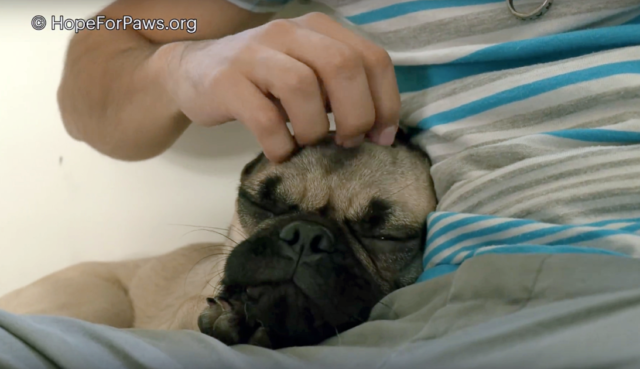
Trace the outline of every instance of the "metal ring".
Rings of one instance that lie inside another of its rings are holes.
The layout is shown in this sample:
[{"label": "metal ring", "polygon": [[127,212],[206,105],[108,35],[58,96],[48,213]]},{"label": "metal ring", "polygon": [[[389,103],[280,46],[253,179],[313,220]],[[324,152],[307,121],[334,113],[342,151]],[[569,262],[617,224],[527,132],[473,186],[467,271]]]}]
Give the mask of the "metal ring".
[{"label": "metal ring", "polygon": [[513,4],[514,0],[506,0],[508,7],[512,14],[519,18],[523,20],[528,20],[535,19],[541,16],[552,6],[553,0],[546,0],[538,7],[532,11],[527,13],[518,12],[515,8]]}]

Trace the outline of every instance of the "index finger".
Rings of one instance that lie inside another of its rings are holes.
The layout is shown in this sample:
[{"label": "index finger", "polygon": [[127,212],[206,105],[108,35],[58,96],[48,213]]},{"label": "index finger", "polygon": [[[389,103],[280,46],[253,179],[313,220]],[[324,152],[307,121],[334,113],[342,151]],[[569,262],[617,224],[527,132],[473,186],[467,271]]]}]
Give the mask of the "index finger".
[{"label": "index finger", "polygon": [[375,122],[369,133],[369,137],[378,144],[389,145],[393,143],[398,128],[401,104],[399,91],[393,65],[388,53],[380,47],[344,27],[326,15],[319,13],[313,13],[293,20],[302,26],[346,44],[358,51],[361,55],[375,109]]}]

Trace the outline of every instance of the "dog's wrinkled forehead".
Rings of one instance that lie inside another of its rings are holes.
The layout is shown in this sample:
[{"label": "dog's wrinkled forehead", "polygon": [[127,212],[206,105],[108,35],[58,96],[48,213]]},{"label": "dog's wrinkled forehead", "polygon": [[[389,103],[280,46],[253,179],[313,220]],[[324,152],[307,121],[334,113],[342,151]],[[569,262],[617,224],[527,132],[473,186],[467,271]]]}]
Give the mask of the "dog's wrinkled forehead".
[{"label": "dog's wrinkled forehead", "polygon": [[388,147],[365,143],[357,148],[347,149],[337,146],[330,140],[314,146],[303,149],[288,161],[277,165],[269,162],[261,155],[246,166],[242,174],[241,187],[255,198],[266,203],[275,203],[279,206],[294,206],[301,211],[330,211],[332,217],[339,220],[350,219],[358,219],[376,203],[383,203],[391,209],[390,217],[398,223],[414,223],[423,221],[425,205],[431,202],[430,192],[424,190],[431,187],[427,157],[422,153],[401,145]]}]

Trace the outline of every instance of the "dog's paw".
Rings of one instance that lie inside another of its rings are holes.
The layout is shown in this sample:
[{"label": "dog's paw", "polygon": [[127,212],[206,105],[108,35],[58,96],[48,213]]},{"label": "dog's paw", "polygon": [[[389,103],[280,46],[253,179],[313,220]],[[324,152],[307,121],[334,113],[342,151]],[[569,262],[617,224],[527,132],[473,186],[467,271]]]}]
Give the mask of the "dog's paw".
[{"label": "dog's paw", "polygon": [[246,317],[242,306],[234,306],[233,303],[221,298],[207,298],[208,305],[198,317],[198,326],[201,332],[214,338],[228,345],[243,344],[248,344],[267,348],[271,348],[272,346],[265,328],[261,326],[256,327],[255,324],[249,324]]}]

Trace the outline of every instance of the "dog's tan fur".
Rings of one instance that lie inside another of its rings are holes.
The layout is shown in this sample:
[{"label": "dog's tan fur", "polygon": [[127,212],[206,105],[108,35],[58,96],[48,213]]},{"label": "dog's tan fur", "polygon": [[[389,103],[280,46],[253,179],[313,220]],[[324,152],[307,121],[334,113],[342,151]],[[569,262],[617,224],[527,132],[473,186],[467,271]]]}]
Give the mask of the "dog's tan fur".
[{"label": "dog's tan fur", "polygon": [[[234,245],[261,225],[252,222],[236,210],[230,230],[230,242],[223,244],[194,244],[161,256],[145,259],[110,263],[92,262],[76,265],[55,273],[0,298],[0,309],[19,314],[37,314],[66,316],[120,328],[177,329],[198,330],[197,316],[207,307],[206,297],[212,297],[223,276],[225,259]],[[252,193],[261,180],[275,173],[284,179],[278,189],[284,197],[304,210],[332,204],[338,218],[351,218],[356,216],[374,196],[381,196],[395,204],[391,223],[397,226],[419,223],[436,206],[426,160],[405,149],[399,150],[366,144],[346,164],[331,158],[331,148],[311,148],[302,153],[294,160],[278,166],[263,161],[251,176],[243,177],[241,186]],[[348,166],[336,171],[335,166]]]},{"label": "dog's tan fur", "polygon": [[120,328],[179,329],[197,330],[197,316],[207,305],[204,297],[213,296],[213,287],[221,280],[220,271],[216,272],[216,264],[223,267],[225,247],[220,244],[194,244],[155,258],[131,261],[110,263],[90,262],[76,265],[45,277],[25,287],[12,292],[0,298],[0,309],[15,313],[65,316]]}]

